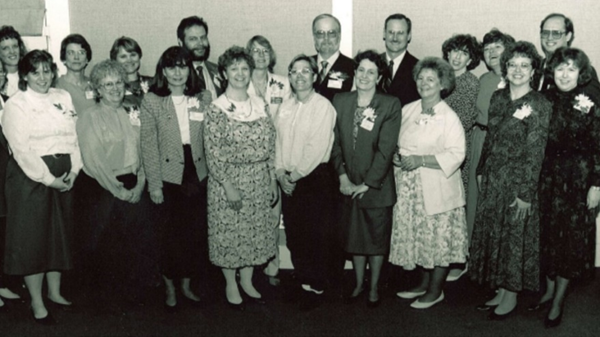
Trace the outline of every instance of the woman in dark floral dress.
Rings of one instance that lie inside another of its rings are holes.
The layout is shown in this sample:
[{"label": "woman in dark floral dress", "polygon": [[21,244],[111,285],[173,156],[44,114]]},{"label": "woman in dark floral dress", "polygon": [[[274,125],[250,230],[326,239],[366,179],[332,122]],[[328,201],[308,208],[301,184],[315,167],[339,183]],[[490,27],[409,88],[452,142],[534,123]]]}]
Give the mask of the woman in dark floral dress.
[{"label": "woman in dark floral dress", "polygon": [[551,104],[540,94],[532,90],[530,83],[535,70],[540,67],[541,59],[532,43],[520,41],[506,48],[501,58],[502,75],[510,85],[493,93],[489,110],[489,129],[478,170],[478,180],[481,180],[475,227],[471,245],[470,270],[472,279],[498,289],[496,296],[477,309],[491,311],[489,319],[503,319],[516,308],[518,291],[527,290],[537,291],[539,287],[539,224],[538,181],[546,144]]},{"label": "woman in dark floral dress", "polygon": [[595,243],[597,207],[600,198],[600,112],[597,107],[600,102],[600,84],[592,76],[592,69],[588,58],[582,50],[570,48],[561,48],[554,53],[549,63],[550,75],[554,80],[557,87],[547,92],[548,99],[554,103],[545,158],[542,169],[540,192],[542,266],[547,280],[546,291],[538,304],[531,307],[532,310],[552,305],[545,322],[550,327],[560,324],[565,293],[570,279],[590,280],[594,274]]},{"label": "woman in dark floral dress", "polygon": [[231,307],[237,310],[243,310],[243,303],[236,279],[236,274],[239,268],[240,284],[244,292],[254,302],[264,304],[261,295],[254,287],[252,281],[253,268],[266,262],[275,255],[277,248],[271,213],[271,206],[277,199],[277,185],[274,169],[275,147],[275,128],[262,99],[248,96],[247,89],[254,64],[252,57],[241,47],[234,46],[225,51],[219,58],[219,71],[227,82],[227,90],[213,102],[207,116],[204,134],[209,175],[208,186],[208,228],[209,256],[212,263],[221,268],[226,280],[226,298]]}]

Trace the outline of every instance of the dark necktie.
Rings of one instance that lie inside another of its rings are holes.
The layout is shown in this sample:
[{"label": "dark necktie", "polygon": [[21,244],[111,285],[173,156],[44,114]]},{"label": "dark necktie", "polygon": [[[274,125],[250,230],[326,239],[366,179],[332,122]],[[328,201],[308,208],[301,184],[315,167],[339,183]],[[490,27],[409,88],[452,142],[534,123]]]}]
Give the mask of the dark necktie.
[{"label": "dark necktie", "polygon": [[325,79],[327,75],[328,71],[327,70],[328,62],[326,61],[321,61],[322,69],[320,73],[319,74],[320,83],[322,83]]},{"label": "dark necktie", "polygon": [[196,67],[197,73],[198,71],[199,82],[199,86],[201,90],[205,90],[206,88],[206,84],[203,72],[203,67],[200,65]]},{"label": "dark necktie", "polygon": [[384,82],[382,87],[383,91],[387,93],[391,85],[392,79],[393,81],[393,70],[394,64],[393,60],[391,60],[388,65],[384,79]]}]

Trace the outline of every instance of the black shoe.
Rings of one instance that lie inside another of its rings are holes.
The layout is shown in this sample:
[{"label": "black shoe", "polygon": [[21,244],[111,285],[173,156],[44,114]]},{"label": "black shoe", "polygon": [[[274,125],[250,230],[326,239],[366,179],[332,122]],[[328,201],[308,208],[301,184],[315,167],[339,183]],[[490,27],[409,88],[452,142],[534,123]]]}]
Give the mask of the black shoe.
[{"label": "black shoe", "polygon": [[172,306],[168,305],[165,302],[164,306],[165,312],[169,314],[174,314],[178,312],[179,310],[179,306],[176,304]]},{"label": "black shoe", "polygon": [[545,309],[549,307],[552,303],[553,299],[550,299],[543,302],[538,302],[527,307],[527,310],[530,311],[537,311],[541,309]]},{"label": "black shoe", "polygon": [[512,310],[507,313],[503,314],[500,315],[500,314],[495,313],[495,310],[492,310],[489,315],[488,318],[488,320],[495,321],[500,321],[504,320],[514,312],[516,308],[516,305]]},{"label": "black shoe", "polygon": [[245,302],[240,302],[242,303],[236,304],[232,303],[227,300],[227,303],[230,309],[241,312],[245,311],[246,305],[245,307]]},{"label": "black shoe", "polygon": [[381,301],[379,297],[376,301],[367,300],[367,307],[371,309],[377,308],[380,305]]},{"label": "black shoe", "polygon": [[199,301],[187,297],[187,296],[184,295],[183,298],[186,302],[192,306],[192,307],[199,308],[203,306],[203,302],[201,300],[197,300]]},{"label": "black shoe", "polygon": [[8,311],[8,307],[7,303],[4,303],[4,305],[0,307],[0,313],[7,313]]},{"label": "black shoe", "polygon": [[549,319],[547,315],[545,319],[544,322],[545,328],[552,328],[556,327],[560,325],[562,320],[564,310],[561,309],[561,311],[559,315],[554,319]]},{"label": "black shoe", "polygon": [[33,310],[32,312],[32,317],[33,317],[35,322],[38,324],[46,326],[50,326],[58,324],[57,323],[57,322],[53,317],[49,311],[46,317],[40,318],[36,318],[33,313]]},{"label": "black shoe", "polygon": [[348,296],[344,297],[344,303],[347,304],[353,304],[357,302],[357,301],[365,291],[365,288],[362,288],[356,296],[352,296],[352,294],[351,294]]},{"label": "black shoe", "polygon": [[480,311],[488,311],[492,309],[494,309],[499,305],[491,305],[484,304],[476,306],[476,309]]},{"label": "black shoe", "polygon": [[55,302],[51,300],[48,301],[50,305],[65,312],[74,312],[75,310],[75,308],[73,304],[68,305]]}]

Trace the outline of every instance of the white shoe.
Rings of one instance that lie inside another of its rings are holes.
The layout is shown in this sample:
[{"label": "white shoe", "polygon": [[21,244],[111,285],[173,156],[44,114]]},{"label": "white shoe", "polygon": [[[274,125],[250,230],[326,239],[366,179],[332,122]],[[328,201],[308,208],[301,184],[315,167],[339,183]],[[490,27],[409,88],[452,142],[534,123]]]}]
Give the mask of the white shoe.
[{"label": "white shoe", "polygon": [[425,309],[429,308],[438,303],[444,300],[444,293],[442,292],[439,297],[435,300],[431,302],[423,303],[425,302],[420,302],[418,299],[412,303],[411,304],[410,306],[413,308],[418,309]]},{"label": "white shoe", "polygon": [[465,265],[465,267],[458,275],[454,276],[450,274],[448,274],[446,281],[449,282],[457,281],[459,279],[468,271],[468,265]]},{"label": "white shoe", "polygon": [[418,297],[421,296],[426,293],[426,291],[418,292],[412,292],[407,291],[403,292],[399,292],[396,294],[399,298],[406,299],[413,299]]},{"label": "white shoe", "polygon": [[309,291],[314,293],[318,295],[324,294],[322,293],[325,291],[312,288],[309,284],[302,284],[302,288],[306,291]]}]

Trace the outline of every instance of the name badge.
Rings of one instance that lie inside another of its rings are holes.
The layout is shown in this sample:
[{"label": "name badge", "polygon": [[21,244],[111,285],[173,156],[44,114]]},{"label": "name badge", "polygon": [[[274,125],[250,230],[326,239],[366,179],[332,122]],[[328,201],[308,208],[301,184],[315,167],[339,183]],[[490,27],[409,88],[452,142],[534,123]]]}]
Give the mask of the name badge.
[{"label": "name badge", "polygon": [[194,121],[198,121],[200,122],[204,121],[204,113],[202,112],[191,112],[190,115],[190,120]]},{"label": "name badge", "polygon": [[131,118],[130,121],[131,125],[139,127],[141,127],[141,120],[138,118],[134,118],[136,119]]},{"label": "name badge", "polygon": [[374,124],[374,123],[366,118],[365,117],[361,123],[360,127],[368,131],[372,131]]},{"label": "name badge", "polygon": [[328,82],[328,86],[326,87],[330,88],[341,89],[342,87],[342,81],[337,79],[329,79]]},{"label": "name badge", "polygon": [[271,102],[269,103],[274,104],[281,104],[283,100],[282,97],[271,97]]},{"label": "name badge", "polygon": [[94,91],[90,90],[86,90],[88,91],[85,91],[85,95],[86,99],[94,99]]}]

